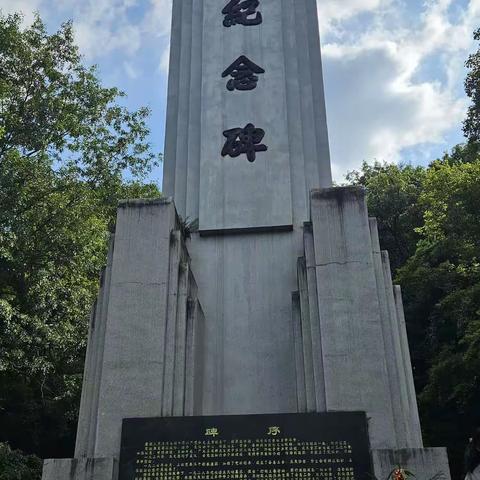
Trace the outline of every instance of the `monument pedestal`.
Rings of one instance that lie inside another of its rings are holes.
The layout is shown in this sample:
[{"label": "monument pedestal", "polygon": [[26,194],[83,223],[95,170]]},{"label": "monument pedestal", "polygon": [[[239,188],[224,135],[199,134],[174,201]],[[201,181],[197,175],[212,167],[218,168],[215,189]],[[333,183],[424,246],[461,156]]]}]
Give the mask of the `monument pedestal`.
[{"label": "monument pedestal", "polygon": [[[298,258],[296,276],[299,290],[292,293],[291,331],[282,333],[291,343],[296,381],[286,386],[296,392],[297,406],[290,413],[314,412],[365,411],[369,420],[369,432],[375,475],[380,480],[385,480],[394,468],[400,466],[426,480],[440,473],[448,480],[449,472],[445,448],[423,449],[400,290],[392,285],[387,254],[380,251],[375,219],[368,218],[364,190],[346,186],[311,191],[311,220],[303,226],[303,257]],[[43,480],[117,480],[123,418],[206,415],[204,398],[212,390],[208,366],[212,361],[220,368],[229,352],[211,347],[212,338],[204,335],[209,318],[205,319],[198,298],[202,296],[193,277],[189,251],[199,236],[187,242],[171,200],[126,202],[120,206],[116,231],[102,279],[100,294],[92,315],[77,439],[75,460],[45,460]],[[243,353],[260,369],[264,353],[249,351],[247,346]],[[284,258],[287,264],[295,259]]]}]

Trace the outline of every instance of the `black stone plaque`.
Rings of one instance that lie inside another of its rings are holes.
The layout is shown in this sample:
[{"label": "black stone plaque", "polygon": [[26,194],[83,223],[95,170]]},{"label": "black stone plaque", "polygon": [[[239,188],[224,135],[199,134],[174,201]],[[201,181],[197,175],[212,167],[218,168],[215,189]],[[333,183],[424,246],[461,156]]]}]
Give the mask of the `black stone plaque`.
[{"label": "black stone plaque", "polygon": [[135,419],[125,419],[123,423],[119,480],[296,480],[371,480],[372,472],[366,417],[361,411],[348,413],[292,414],[153,418]]}]

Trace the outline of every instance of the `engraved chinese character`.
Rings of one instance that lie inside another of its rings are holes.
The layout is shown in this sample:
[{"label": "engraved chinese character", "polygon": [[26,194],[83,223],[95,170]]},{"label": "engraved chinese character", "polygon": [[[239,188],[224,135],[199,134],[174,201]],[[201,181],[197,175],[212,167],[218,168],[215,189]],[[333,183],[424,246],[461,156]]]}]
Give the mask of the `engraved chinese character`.
[{"label": "engraved chinese character", "polygon": [[221,153],[222,157],[228,155],[234,158],[242,154],[246,154],[249,162],[254,162],[256,158],[256,152],[267,151],[268,147],[262,144],[261,143],[265,134],[264,130],[257,128],[252,124],[248,123],[244,128],[235,128],[223,132],[223,134],[227,139]]},{"label": "engraved chinese character", "polygon": [[256,89],[259,77],[256,75],[265,73],[265,70],[247,58],[246,56],[242,55],[225,70],[222,74],[223,79],[228,76],[232,77],[227,84],[227,89],[230,91],[238,90],[243,91]]},{"label": "engraved chinese character", "polygon": [[267,435],[274,436],[276,436],[280,434],[280,427],[276,426],[270,426]]},{"label": "engraved chinese character", "polygon": [[205,436],[210,436],[215,437],[219,435],[219,432],[217,428],[207,428],[205,432]]},{"label": "engraved chinese character", "polygon": [[262,23],[262,14],[256,10],[260,4],[260,0],[230,0],[228,4],[223,8],[222,13],[224,16],[223,25],[226,27],[230,27],[234,25],[239,24],[246,26],[258,25]]}]

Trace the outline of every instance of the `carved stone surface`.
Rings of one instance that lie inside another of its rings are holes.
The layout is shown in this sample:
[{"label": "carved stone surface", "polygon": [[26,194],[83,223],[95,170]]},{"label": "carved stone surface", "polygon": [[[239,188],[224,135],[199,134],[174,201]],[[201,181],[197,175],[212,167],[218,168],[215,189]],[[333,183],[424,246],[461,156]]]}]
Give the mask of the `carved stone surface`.
[{"label": "carved stone surface", "polygon": [[[214,479],[305,478],[329,478],[337,480],[371,480],[373,471],[370,456],[366,413],[358,412],[332,412],[319,414],[304,414],[209,416],[174,418],[148,418],[126,419],[123,423],[119,480],[133,480],[141,478],[155,478],[164,480],[193,478]],[[301,473],[308,472],[308,476]]]},{"label": "carved stone surface", "polygon": [[[301,226],[308,218],[308,191],[313,188],[330,186],[331,179],[316,4],[315,0],[296,0],[294,9],[291,0],[262,0],[257,11],[262,13],[262,24],[246,27],[240,25],[224,28],[221,8],[229,3],[216,0],[174,0],[165,152],[163,193],[174,197],[179,214],[184,218],[199,219],[200,231],[214,232],[225,231],[280,229],[294,225]],[[225,142],[224,131],[244,126],[251,123],[265,131],[264,143],[269,150],[258,155],[254,163],[240,161],[232,162],[222,159],[221,152]],[[242,54],[263,69],[255,89],[247,91],[228,91],[222,74],[228,65]]]},{"label": "carved stone surface", "polygon": [[76,445],[76,457],[118,457],[120,444],[122,418],[134,416],[177,415],[192,414],[201,407],[201,391],[202,371],[199,353],[204,318],[198,300],[196,283],[190,268],[190,262],[173,202],[169,198],[156,201],[132,201],[123,203],[118,210],[115,239],[112,243],[108,263],[99,297],[91,321]]},{"label": "carved stone surface", "polygon": [[227,89],[230,91],[238,90],[243,91],[249,91],[255,89],[259,79],[258,75],[265,73],[265,70],[257,65],[245,56],[243,54],[222,73],[223,78],[230,76],[232,77],[227,84]]},{"label": "carved stone surface", "polygon": [[264,130],[255,127],[253,124],[249,123],[243,128],[236,128],[225,131],[223,134],[226,138],[225,144],[222,150],[222,156],[229,156],[234,158],[245,153],[249,162],[253,163],[255,161],[257,152],[265,152],[269,149],[267,146],[261,143],[265,135]]},{"label": "carved stone surface", "polygon": [[256,10],[260,4],[260,0],[230,0],[227,5],[223,8],[222,13],[225,16],[222,24],[226,27],[230,27],[238,24],[246,26],[252,26],[262,24],[262,13]]}]

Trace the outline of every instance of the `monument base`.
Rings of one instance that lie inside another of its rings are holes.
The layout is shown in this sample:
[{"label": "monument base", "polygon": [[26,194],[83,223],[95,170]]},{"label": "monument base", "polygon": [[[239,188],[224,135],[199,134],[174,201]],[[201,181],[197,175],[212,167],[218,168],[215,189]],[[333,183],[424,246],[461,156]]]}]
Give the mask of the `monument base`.
[{"label": "monument base", "polygon": [[[207,285],[202,269],[194,270],[201,277],[198,288],[192,272],[196,238],[186,241],[184,229],[171,200],[125,202],[120,206],[116,230],[96,307],[91,321],[75,459],[45,460],[42,480],[118,480],[122,420],[126,418],[204,415],[208,412],[204,398],[224,398],[225,392],[237,403],[236,392],[243,379],[250,388],[254,384],[250,376],[230,378],[220,369],[210,372],[204,365],[223,365],[227,356],[223,353],[224,337],[215,341],[204,331],[212,320],[212,303],[205,294],[215,286]],[[312,413],[365,411],[368,417],[373,469],[377,480],[387,480],[393,470],[400,467],[412,472],[419,480],[450,479],[447,454],[444,448],[423,448],[400,288],[393,285],[387,253],[381,251],[375,219],[369,219],[363,190],[353,187],[317,189],[311,192],[310,221],[291,233],[295,247],[293,260],[286,257],[285,264],[297,264],[284,288],[288,303],[291,299],[291,333],[282,331],[275,339],[285,341],[295,362],[296,381],[285,382],[285,389],[295,396],[297,405],[291,413]],[[264,277],[252,275],[257,270],[254,264],[245,270],[245,281],[252,281],[253,288],[235,294],[251,300],[255,308],[235,310],[236,318],[230,317],[231,338],[240,338],[236,334],[251,311],[274,311],[267,307],[281,296],[249,297]],[[276,356],[244,341],[242,347],[249,355],[249,363],[245,364],[241,355],[234,358],[241,365],[249,365],[266,381],[283,369]],[[236,238],[227,236],[214,246],[215,251],[228,244],[231,252],[237,247]],[[273,331],[264,320],[255,331],[271,341]],[[206,320],[200,303],[200,292],[207,299]],[[259,401],[259,411],[270,409],[270,403]],[[234,279],[240,286],[243,277],[231,270]],[[225,278],[222,273],[214,285],[221,286]],[[211,386],[208,379],[216,375],[220,378]],[[255,237],[252,247],[259,249],[260,240]],[[223,404],[214,414],[226,414]],[[233,340],[231,342],[228,359],[232,359]],[[251,252],[238,249],[247,259]],[[265,387],[262,391],[273,397],[272,391]],[[210,249],[202,258],[212,258]],[[222,320],[229,311],[220,310]],[[269,360],[270,370],[265,367],[265,359]]]},{"label": "monument base", "polygon": [[[450,480],[450,472],[446,448],[423,448],[421,449],[402,449],[398,450],[384,449],[372,450],[372,454],[374,474],[377,480],[387,480],[391,474],[393,470],[400,467],[413,473],[418,480],[430,480],[434,478],[445,480]],[[42,480],[118,480],[118,461],[113,458],[84,458],[80,459],[45,459]]]},{"label": "monument base", "polygon": [[444,480],[450,480],[450,470],[446,448],[419,448],[417,449],[399,449],[397,450],[383,449],[372,450],[373,465],[376,479],[381,480],[387,480],[395,468],[402,468],[413,473],[418,480],[429,480],[436,478]]}]

